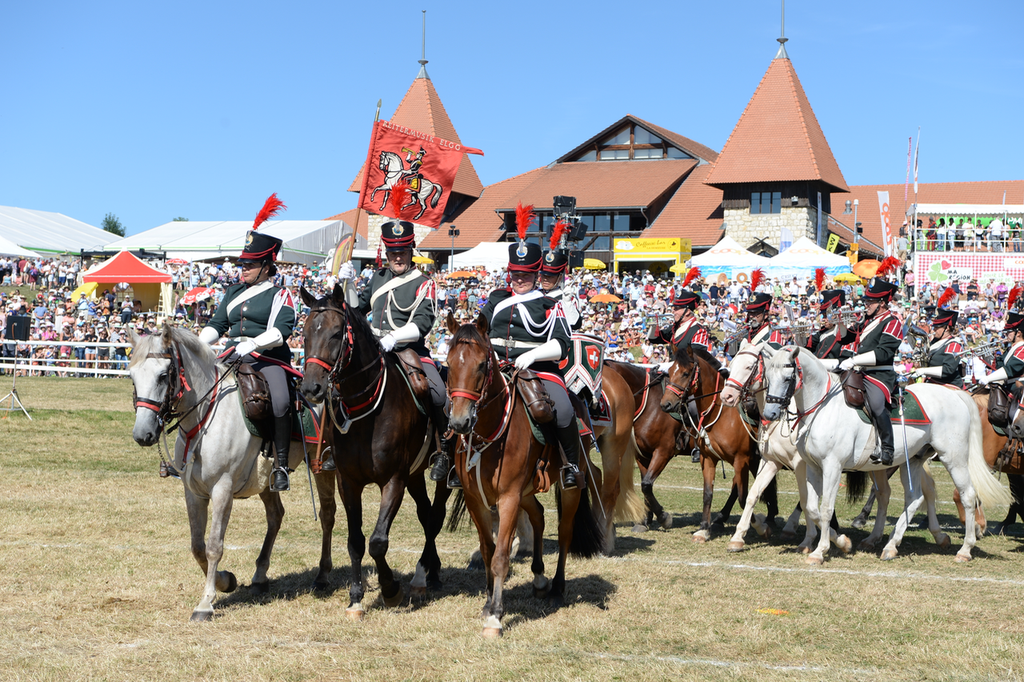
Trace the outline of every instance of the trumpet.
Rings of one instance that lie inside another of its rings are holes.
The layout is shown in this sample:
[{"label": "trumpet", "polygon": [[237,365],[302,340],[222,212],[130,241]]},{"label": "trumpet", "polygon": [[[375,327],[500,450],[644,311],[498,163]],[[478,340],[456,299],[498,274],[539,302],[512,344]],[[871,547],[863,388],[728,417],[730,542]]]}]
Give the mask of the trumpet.
[{"label": "trumpet", "polygon": [[670,328],[674,327],[675,321],[674,315],[670,313],[656,314],[650,313],[644,316],[644,322],[645,328],[649,329],[654,328],[659,329]]},{"label": "trumpet", "polygon": [[829,312],[826,319],[833,324],[843,324],[846,328],[861,322],[861,315],[863,311],[859,311],[848,307],[844,307]]},{"label": "trumpet", "polygon": [[[723,345],[727,347],[734,343],[738,342],[743,339],[748,337],[750,329],[748,325],[735,325],[730,334],[723,340]],[[723,323],[723,326],[729,327]]]},{"label": "trumpet", "polygon": [[970,348],[966,348],[955,356],[963,361],[977,357],[985,357],[998,354],[1003,351],[1003,343],[1000,341],[992,341]]},{"label": "trumpet", "polygon": [[770,328],[774,331],[778,331],[784,334],[790,334],[794,336],[799,336],[808,337],[815,333],[816,327],[813,321],[805,319],[800,319],[795,324],[787,325],[774,325]]}]

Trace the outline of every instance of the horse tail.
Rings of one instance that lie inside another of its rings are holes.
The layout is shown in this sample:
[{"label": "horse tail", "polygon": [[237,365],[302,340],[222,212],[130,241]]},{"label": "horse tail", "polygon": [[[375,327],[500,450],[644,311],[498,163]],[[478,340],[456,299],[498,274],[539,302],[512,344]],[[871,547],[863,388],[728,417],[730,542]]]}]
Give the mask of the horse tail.
[{"label": "horse tail", "polygon": [[467,509],[465,501],[465,497],[462,489],[458,489],[453,500],[451,514],[447,523],[447,530],[450,532],[456,532],[464,520]]},{"label": "horse tail", "polygon": [[865,497],[868,487],[868,473],[865,471],[846,471],[847,502],[851,504],[858,502]]},{"label": "horse tail", "polygon": [[[600,554],[604,544],[604,533],[595,516],[590,501],[589,489],[585,488],[580,491],[580,499],[573,520],[573,532],[568,551],[572,556],[583,558],[591,558]],[[556,504],[559,520],[562,514],[561,489],[560,485],[555,485],[555,492]]]},{"label": "horse tail", "polygon": [[643,498],[637,494],[634,480],[635,456],[638,449],[632,429],[630,429],[630,439],[621,460],[619,472],[619,484],[620,492],[617,500],[613,519],[617,522],[630,522],[635,523],[641,521],[646,513],[646,507]]},{"label": "horse tail", "polygon": [[954,391],[955,395],[961,400],[969,412],[971,420],[968,441],[968,470],[971,482],[979,499],[984,506],[989,507],[1000,505],[1009,505],[1012,499],[1008,491],[996,479],[984,458],[981,416],[973,397],[965,391]]},{"label": "horse tail", "polygon": [[439,185],[434,185],[434,188],[431,193],[431,197],[430,204],[431,208],[436,208],[443,193],[443,188]]}]

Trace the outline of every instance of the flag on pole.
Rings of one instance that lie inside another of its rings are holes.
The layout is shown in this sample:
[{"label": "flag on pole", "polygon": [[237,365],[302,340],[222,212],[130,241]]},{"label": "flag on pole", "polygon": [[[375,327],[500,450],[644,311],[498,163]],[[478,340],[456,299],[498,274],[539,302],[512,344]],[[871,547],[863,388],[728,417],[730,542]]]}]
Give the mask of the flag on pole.
[{"label": "flag on pole", "polygon": [[889,194],[888,191],[877,191],[880,210],[884,256],[887,257],[893,255],[893,236],[891,227],[890,214]]},{"label": "flag on pole", "polygon": [[909,183],[911,167],[912,149],[912,136],[908,138],[908,148],[907,167],[905,185],[905,196],[904,201],[906,205],[908,199]]},{"label": "flag on pole", "polygon": [[917,144],[915,149],[914,158],[914,172],[913,170],[914,181],[915,197],[918,193],[918,163],[920,143],[920,128],[919,126],[918,139]]},{"label": "flag on pole", "polygon": [[385,121],[381,120],[374,123],[360,192],[359,207],[364,210],[398,219],[389,203],[392,188],[403,182],[409,186],[410,192],[408,203],[403,207],[401,218],[421,225],[437,228],[441,223],[454,180],[464,154],[483,154],[482,150],[465,147],[460,144]]}]

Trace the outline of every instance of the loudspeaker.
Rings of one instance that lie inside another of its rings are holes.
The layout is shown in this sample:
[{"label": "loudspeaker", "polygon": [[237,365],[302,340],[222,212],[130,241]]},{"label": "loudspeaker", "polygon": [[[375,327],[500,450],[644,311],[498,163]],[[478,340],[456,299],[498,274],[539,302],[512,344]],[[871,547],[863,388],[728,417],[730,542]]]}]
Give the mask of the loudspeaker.
[{"label": "loudspeaker", "polygon": [[10,315],[7,319],[7,325],[6,336],[8,340],[23,341],[28,341],[30,336],[31,320],[30,316],[14,315]]}]

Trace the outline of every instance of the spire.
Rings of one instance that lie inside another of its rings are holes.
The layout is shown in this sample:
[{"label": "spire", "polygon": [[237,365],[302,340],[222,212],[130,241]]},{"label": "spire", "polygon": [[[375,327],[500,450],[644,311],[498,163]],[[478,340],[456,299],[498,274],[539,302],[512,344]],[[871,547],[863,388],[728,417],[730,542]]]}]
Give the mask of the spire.
[{"label": "spire", "polygon": [[425,18],[426,10],[422,10],[423,14],[423,29],[422,46],[421,59],[417,62],[422,66],[416,78],[430,80],[425,67],[428,62],[425,58]]},{"label": "spire", "polygon": [[785,0],[782,0],[781,32],[780,37],[776,40],[780,43],[780,47],[774,59],[789,59],[788,54],[785,48],[785,44],[788,40],[784,34],[784,30]]}]

